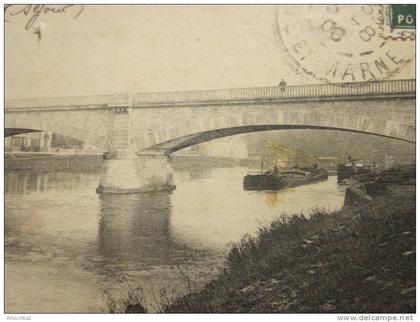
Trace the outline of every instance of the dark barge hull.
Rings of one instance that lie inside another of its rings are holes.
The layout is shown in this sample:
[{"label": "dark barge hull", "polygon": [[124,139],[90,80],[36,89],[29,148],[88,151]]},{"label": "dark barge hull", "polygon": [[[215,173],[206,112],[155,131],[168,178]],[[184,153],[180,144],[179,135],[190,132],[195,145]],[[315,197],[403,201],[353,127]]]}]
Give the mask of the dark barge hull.
[{"label": "dark barge hull", "polygon": [[271,174],[252,175],[248,175],[244,177],[243,186],[244,190],[278,190],[283,188],[294,187],[313,183],[328,180],[328,174],[326,171],[315,175],[307,177],[297,178],[278,176]]},{"label": "dark barge hull", "polygon": [[244,181],[243,184],[244,190],[277,190],[282,188],[286,186],[284,181],[280,179],[280,177],[273,175],[248,175],[244,177]]}]

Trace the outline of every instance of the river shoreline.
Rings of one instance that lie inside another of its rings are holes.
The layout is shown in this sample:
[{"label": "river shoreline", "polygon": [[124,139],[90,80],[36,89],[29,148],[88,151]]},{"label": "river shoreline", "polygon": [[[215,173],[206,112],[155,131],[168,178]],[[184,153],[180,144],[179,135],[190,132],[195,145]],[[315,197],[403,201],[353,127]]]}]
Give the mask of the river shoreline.
[{"label": "river shoreline", "polygon": [[[316,211],[308,218],[302,215],[279,219],[271,223],[270,227],[261,228],[257,237],[244,237],[241,242],[233,245],[226,260],[225,267],[217,278],[198,289],[192,289],[185,295],[169,300],[162,300],[159,311],[163,313],[412,313],[416,311],[415,292],[415,184],[404,185],[392,184],[382,194],[373,196],[369,204],[362,200],[358,204],[354,198],[341,211],[330,213]],[[147,308],[142,302],[129,300],[124,303],[123,313],[146,312]]]},{"label": "river shoreline", "polygon": [[[409,312],[413,311],[413,284],[415,219],[413,208],[414,182],[406,186],[392,185],[386,198],[380,188],[375,198],[358,200],[358,194],[353,194],[352,200],[344,205],[345,187],[337,184],[333,175],[329,181],[282,191],[251,193],[242,190],[242,179],[249,169],[222,160],[219,167],[192,157],[174,157],[174,172],[178,188],[173,194],[117,196],[100,197],[95,193],[102,159],[98,156],[67,160],[63,157],[21,161],[28,169],[6,169],[7,222],[6,259],[7,264],[6,279],[9,284],[6,304],[8,311],[48,312],[53,306],[41,307],[36,303],[41,299],[45,303],[55,302],[54,307],[66,312],[224,312],[336,312],[358,308],[347,303],[367,302],[344,284],[344,295],[330,294],[341,281],[350,281],[375,298],[364,283],[383,283],[374,289],[383,308],[390,308],[396,312]],[[366,263],[366,257],[386,268],[385,276],[375,271],[366,278],[366,282],[352,279]],[[127,290],[142,287],[144,302],[131,295],[125,301]],[[104,293],[119,301],[117,310],[103,301]],[[349,265],[354,259],[343,254],[363,254],[362,259],[356,258],[356,268]],[[396,258],[394,262],[380,262],[375,251],[388,260]],[[169,295],[160,296],[161,287],[173,292]],[[405,307],[393,307],[398,296]],[[75,274],[67,274],[62,266],[71,267]],[[328,213],[321,210],[309,217],[312,209],[328,209]],[[89,276],[81,286],[79,276]],[[81,299],[88,298],[93,301],[75,301],[74,297]],[[372,303],[365,311],[371,312],[375,309]],[[58,215],[54,210],[58,203],[61,210]],[[354,202],[360,205],[361,211],[357,212]],[[351,268],[343,271],[336,268],[343,266]],[[232,249],[229,245],[232,241],[237,243]],[[254,235],[239,241],[246,234]],[[383,298],[391,298],[390,302],[385,303]]]},{"label": "river shoreline", "polygon": [[[26,171],[46,172],[57,171],[100,171],[102,166],[103,159],[102,154],[80,154],[74,153],[70,154],[60,153],[43,153],[39,152],[35,153],[26,152],[18,153],[7,153],[5,157],[5,169],[11,171],[21,170]],[[192,162],[196,168],[232,167],[237,166],[260,167],[260,161],[253,159],[238,159],[230,157],[212,157],[196,155],[177,155],[172,157],[172,166],[174,170],[190,170]]]}]

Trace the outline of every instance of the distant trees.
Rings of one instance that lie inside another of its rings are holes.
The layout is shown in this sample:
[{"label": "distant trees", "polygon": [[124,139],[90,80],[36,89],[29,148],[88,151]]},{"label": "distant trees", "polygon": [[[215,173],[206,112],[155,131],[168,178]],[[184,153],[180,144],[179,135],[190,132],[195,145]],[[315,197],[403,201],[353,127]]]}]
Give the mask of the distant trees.
[{"label": "distant trees", "polygon": [[272,167],[275,165],[280,168],[284,168],[289,167],[296,165],[303,166],[311,166],[317,162],[317,157],[313,155],[308,154],[301,150],[277,141],[269,140],[264,145],[264,150],[262,154],[262,159],[268,166]]}]

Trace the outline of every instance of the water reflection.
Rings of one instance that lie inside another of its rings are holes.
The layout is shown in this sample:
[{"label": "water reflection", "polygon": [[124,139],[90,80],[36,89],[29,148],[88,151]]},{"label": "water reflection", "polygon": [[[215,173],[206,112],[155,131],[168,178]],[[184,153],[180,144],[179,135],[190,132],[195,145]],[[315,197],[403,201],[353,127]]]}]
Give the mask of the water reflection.
[{"label": "water reflection", "polygon": [[[183,163],[183,170],[175,171],[176,190],[172,192],[161,192],[125,195],[113,194],[99,195],[95,193],[100,174],[77,171],[41,173],[20,170],[6,171],[6,218],[5,227],[6,283],[7,309],[16,311],[95,312],[103,310],[100,301],[103,291],[124,292],[128,285],[144,287],[147,298],[153,296],[150,290],[170,286],[181,290],[187,286],[177,267],[189,266],[193,281],[205,282],[216,275],[223,262],[229,244],[240,240],[244,234],[254,234],[260,226],[269,224],[281,214],[309,213],[314,206],[334,210],[339,209],[343,205],[344,192],[333,177],[324,182],[276,192],[251,192],[243,190],[242,181],[248,170],[240,167],[212,168],[192,164]],[[125,284],[117,282],[123,279]]]},{"label": "water reflection", "polygon": [[102,256],[108,262],[112,263],[124,261],[134,262],[144,265],[155,265],[170,262],[176,245],[172,240],[170,234],[169,220],[170,212],[170,192],[152,192],[154,193],[132,194],[106,194],[100,196],[100,210],[101,214],[98,233],[98,254]]},{"label": "water reflection", "polygon": [[[327,181],[272,192],[260,191],[244,191],[242,183],[244,175],[248,172],[246,168],[235,167],[237,168],[227,168],[213,169],[211,178],[204,180],[193,180],[185,184],[178,184],[173,196],[173,210],[171,214],[171,220],[172,234],[176,240],[180,240],[195,248],[226,249],[230,243],[239,241],[246,234],[253,234],[262,226],[268,225],[274,220],[282,215],[300,214],[309,215],[313,209],[323,209],[333,211],[340,209],[344,201],[344,189],[336,184],[336,177],[329,177]],[[181,182],[176,177],[177,183]]]},{"label": "water reflection", "polygon": [[5,172],[5,187],[6,193],[26,193],[27,191],[31,191],[44,190],[46,180],[47,176],[40,176],[35,173],[25,173],[14,171],[10,172]]},{"label": "water reflection", "polygon": [[206,168],[204,169],[193,167],[186,172],[189,174],[189,178],[192,180],[199,179],[207,179],[211,177],[211,169]]},{"label": "water reflection", "polygon": [[277,191],[265,191],[265,201],[268,207],[273,208],[275,208],[283,198],[281,193]]},{"label": "water reflection", "polygon": [[89,271],[93,271],[104,278],[103,287],[107,293],[118,299],[128,289],[135,287],[141,287],[144,291],[145,298],[149,303],[154,301],[153,295],[162,288],[168,289],[175,292],[185,292],[186,282],[180,272],[180,268],[194,266],[190,276],[196,283],[205,282],[217,273],[217,265],[221,260],[218,254],[212,254],[204,249],[193,249],[184,244],[179,243],[173,238],[170,219],[172,210],[171,203],[172,192],[151,192],[153,193],[129,194],[106,194],[100,196],[100,219],[98,225],[98,233],[97,254],[86,266]]},{"label": "water reflection", "polygon": [[31,171],[5,171],[5,192],[9,194],[22,194],[39,191],[60,190],[77,190],[86,180],[86,176],[93,176],[80,173],[59,172],[53,173],[38,173]]}]

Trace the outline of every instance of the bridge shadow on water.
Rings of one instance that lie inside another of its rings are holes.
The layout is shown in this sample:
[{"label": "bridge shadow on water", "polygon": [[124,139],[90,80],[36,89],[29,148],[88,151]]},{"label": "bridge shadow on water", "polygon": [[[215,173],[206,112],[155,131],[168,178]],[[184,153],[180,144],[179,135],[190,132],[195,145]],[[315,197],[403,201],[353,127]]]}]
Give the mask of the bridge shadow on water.
[{"label": "bridge shadow on water", "polygon": [[98,254],[107,264],[143,266],[166,265],[176,264],[178,260],[189,252],[187,247],[179,245],[172,239],[170,225],[171,201],[171,192],[153,192],[137,194],[106,194],[100,195],[100,217],[98,235]]}]

